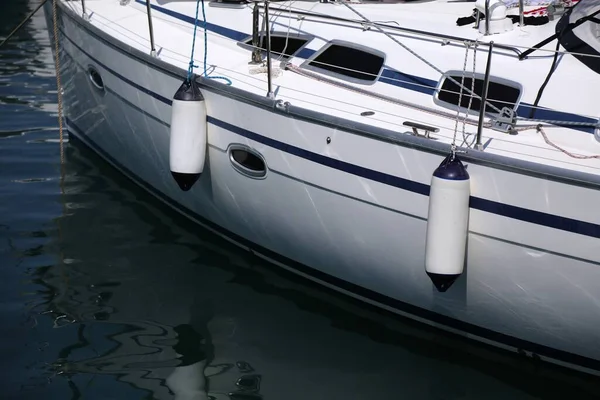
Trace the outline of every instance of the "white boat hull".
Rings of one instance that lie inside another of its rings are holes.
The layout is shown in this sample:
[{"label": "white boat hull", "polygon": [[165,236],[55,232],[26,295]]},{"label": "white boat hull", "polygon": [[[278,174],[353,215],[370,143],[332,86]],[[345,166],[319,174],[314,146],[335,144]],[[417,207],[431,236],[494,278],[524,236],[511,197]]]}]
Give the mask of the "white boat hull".
[{"label": "white boat hull", "polygon": [[[202,80],[208,115],[208,153],[206,167],[200,179],[189,192],[181,192],[169,171],[169,137],[170,99],[180,85],[185,71],[168,72],[162,64],[107,39],[65,10],[62,19],[62,75],[68,132],[96,151],[112,165],[173,208],[215,232],[286,269],[364,301],[449,331],[594,374],[600,374],[600,215],[587,212],[600,202],[600,190],[592,185],[578,186],[568,180],[550,180],[544,174],[524,173],[483,162],[467,162],[472,184],[466,271],[446,293],[437,292],[425,272],[424,263],[430,176],[446,154],[435,148],[425,151],[409,144],[376,139],[357,128],[336,128],[315,118],[294,118],[284,111],[216,89],[214,84]],[[232,143],[247,146],[263,156],[269,168],[264,179],[252,179],[233,168],[227,149]],[[101,74],[105,88],[102,92],[91,83],[86,68],[91,65]]]}]

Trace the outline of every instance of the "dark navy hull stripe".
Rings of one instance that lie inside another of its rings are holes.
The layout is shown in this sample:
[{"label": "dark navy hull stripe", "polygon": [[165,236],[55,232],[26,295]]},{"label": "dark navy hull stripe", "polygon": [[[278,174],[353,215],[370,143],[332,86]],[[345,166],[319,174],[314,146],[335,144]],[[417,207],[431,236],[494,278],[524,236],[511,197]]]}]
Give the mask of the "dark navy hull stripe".
[{"label": "dark navy hull stripe", "polygon": [[[208,115],[208,122],[239,135],[277,149],[328,167],[384,184],[412,192],[428,196],[430,189],[429,185],[391,175],[331,158],[275,140],[215,118]],[[592,237],[600,238],[600,225],[586,222],[501,203],[477,197],[471,196],[470,201],[470,207],[478,210],[535,224]]]},{"label": "dark navy hull stripe", "polygon": [[[429,95],[434,95],[438,82],[430,79],[409,74],[390,68],[384,68],[379,79],[380,82]],[[536,118],[568,122],[582,122],[594,124],[598,123],[598,119],[591,118],[576,114],[543,108],[538,108],[536,112]],[[241,41],[248,37],[246,33],[207,22],[206,25],[207,29],[215,33],[236,41]],[[190,16],[156,5],[152,4],[151,7],[159,12],[192,25],[195,23],[195,19]],[[518,116],[528,118],[533,105],[527,103],[521,102],[516,110]],[[315,50],[304,48],[295,56],[306,59],[315,54]],[[583,131],[589,133],[594,133],[594,127],[584,126],[566,126],[572,129]],[[145,0],[136,0],[137,3],[146,5]]]},{"label": "dark navy hull stripe", "polygon": [[91,140],[85,133],[70,120],[66,118],[69,130],[81,141],[111,163],[127,177],[174,209],[197,220],[198,222],[241,245],[304,274],[354,294],[400,311],[459,331],[468,333],[488,340],[531,352],[555,360],[593,370],[600,371],[600,361],[598,360],[520,339],[425,309],[401,301],[333,276],[288,258],[256,244],[204,218],[171,199],[137,176]]},{"label": "dark navy hull stripe", "polygon": [[[331,168],[405,190],[424,195],[429,195],[429,185],[391,175],[314,153],[230,124],[208,115],[208,122],[255,141]],[[600,225],[583,221],[537,211],[471,196],[470,208],[534,224],[591,237],[600,238]],[[80,51],[100,66],[124,82],[168,105],[172,104],[171,100],[164,97],[131,81],[93,57],[67,37],[70,42]]]},{"label": "dark navy hull stripe", "polygon": [[209,123],[227,130],[239,135],[285,152],[328,167],[362,177],[391,186],[403,189],[412,192],[428,196],[429,194],[429,185],[394,176],[339,160],[334,159],[279,141],[261,135],[210,116],[207,119]]}]

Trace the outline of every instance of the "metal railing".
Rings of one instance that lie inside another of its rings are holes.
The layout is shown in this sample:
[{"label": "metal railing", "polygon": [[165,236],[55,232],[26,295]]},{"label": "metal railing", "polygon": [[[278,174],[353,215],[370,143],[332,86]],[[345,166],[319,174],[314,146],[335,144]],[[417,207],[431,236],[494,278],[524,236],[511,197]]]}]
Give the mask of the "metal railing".
[{"label": "metal railing", "polygon": [[[470,38],[442,34],[434,32],[405,27],[377,22],[372,22],[372,26],[376,26],[393,31],[409,33],[419,36],[432,38],[441,40],[443,44],[452,43],[463,45],[465,41],[470,41]],[[358,24],[358,25],[365,26],[365,21],[359,19],[355,19],[335,16],[311,11],[295,10],[295,9],[276,7],[270,7],[270,11],[283,12],[287,14],[292,13],[299,16],[317,18],[325,20]],[[518,56],[522,53],[517,47],[501,44],[495,44],[495,49],[500,49],[507,50],[514,53]],[[489,45],[489,43],[483,42],[479,42],[480,45]]]},{"label": "metal railing", "polygon": [[265,3],[265,22],[266,40],[267,72],[267,82],[268,86],[267,97],[274,98],[274,94],[272,90],[271,73],[271,41],[269,19],[269,1],[267,0]]},{"label": "metal railing", "polygon": [[259,6],[256,2],[253,9],[252,24],[252,44],[253,48],[251,62],[258,65],[262,60],[259,44]]},{"label": "metal railing", "polygon": [[491,66],[491,62],[493,51],[494,43],[495,42],[491,41],[489,46],[488,55],[483,86],[482,91],[482,99],[480,105],[479,116],[477,130],[476,141],[475,145],[478,150],[483,150],[481,142],[482,134],[483,123],[487,102],[488,91],[490,74]]},{"label": "metal railing", "polygon": [[[303,11],[270,7],[271,0],[250,0],[255,3],[253,14],[252,45],[254,49],[251,61],[258,63],[262,62],[261,50],[266,50],[267,88],[267,97],[271,99],[276,98],[272,89],[271,40],[271,29],[269,17],[269,12],[285,11],[286,14],[302,14],[326,20],[335,20],[365,26],[377,26],[382,33],[396,41],[390,34],[382,29],[401,31],[442,40],[442,45],[452,42],[470,45],[472,40],[381,23],[364,20],[337,17],[308,11]],[[495,49],[497,54],[507,54],[498,52],[497,49],[506,49],[516,53],[523,60],[530,52],[538,49],[542,43],[521,53],[516,47],[496,44],[492,41],[487,43],[476,41],[476,46],[488,46],[488,53],[483,84],[480,97],[474,90],[470,90],[449,77],[448,78],[460,87],[460,91],[467,91],[471,97],[480,99],[478,122],[471,121],[471,125],[477,126],[475,145],[478,150],[483,150],[482,141],[482,132],[484,127],[511,132],[514,128],[521,129],[530,129],[531,125],[527,128],[516,124],[517,119],[556,124],[557,121],[528,118],[516,118],[506,106],[500,111],[496,106],[500,100],[488,99],[488,92],[490,81],[492,56]],[[417,108],[446,118],[448,114],[426,106],[421,106],[380,94],[354,87],[349,88],[364,94],[410,107]],[[146,0],[151,55],[156,56],[150,0]],[[259,42],[259,7],[264,7],[264,25],[266,41],[263,48],[262,34]],[[519,0],[520,25],[524,25],[524,0]],[[594,13],[577,21],[572,25],[577,26],[599,14],[599,10]],[[490,0],[486,0],[485,6],[488,34],[490,21],[489,8]],[[85,0],[81,0],[83,18],[88,19],[85,4]],[[120,0],[122,5],[126,5],[131,0]],[[488,111],[488,107],[498,111],[498,114]],[[490,118],[489,122],[483,123],[486,116]],[[442,91],[441,87],[432,87],[432,89]]]},{"label": "metal railing", "polygon": [[[262,62],[261,50],[265,50],[266,55],[267,83],[267,97],[271,99],[275,98],[272,88],[271,43],[271,29],[269,17],[269,12],[273,10],[270,6],[270,0],[257,0],[254,5],[252,23],[252,45],[254,49],[252,53],[252,63],[258,63]],[[483,128],[488,106],[495,108],[492,104],[489,104],[488,93],[490,78],[492,57],[494,49],[501,48],[511,50],[520,55],[520,50],[509,46],[495,45],[493,40],[486,44],[479,41],[479,45],[488,46],[488,54],[481,97],[474,93],[470,94],[475,98],[480,98],[480,102],[475,147],[483,151],[482,140],[482,134]],[[465,43],[465,39],[412,29],[393,26],[386,24],[372,23],[387,29],[410,32],[410,33],[442,39],[446,42],[451,41]],[[146,0],[151,50],[151,55],[156,56],[150,0]],[[302,11],[293,11],[293,13],[311,15],[320,18],[342,20],[355,23],[365,23],[365,21],[354,20],[315,13]],[[259,7],[264,7],[263,21],[265,33],[264,49],[259,40]],[[486,33],[489,33],[489,4],[490,0],[486,0]],[[521,22],[523,19],[523,0],[520,0]],[[85,0],[81,0],[83,9],[85,14]],[[469,88],[463,88],[469,93]],[[281,12],[280,8],[274,9]],[[284,11],[289,13],[289,9]]]},{"label": "metal railing", "polygon": [[489,36],[490,13],[489,15],[489,4],[490,0],[486,0],[485,5],[485,29],[485,33],[486,37],[488,34]]},{"label": "metal railing", "polygon": [[524,0],[519,0],[519,14],[520,26],[523,27],[524,25]]},{"label": "metal railing", "polygon": [[148,23],[151,48],[150,54],[154,57],[156,57],[156,52],[154,38],[152,19],[151,12],[151,7],[150,0],[146,0],[147,12]]},{"label": "metal railing", "polygon": [[[488,54],[481,97],[475,145],[478,150],[483,150],[482,141],[483,122],[486,114],[488,105],[493,108],[496,107],[488,102],[488,91],[490,79],[491,64],[494,47],[494,42],[491,41],[487,43],[488,49]],[[271,41],[269,21],[269,0],[264,0],[264,20],[266,35],[266,41],[265,46],[267,62],[267,82],[268,88],[267,93],[267,97],[274,98],[271,80]],[[254,10],[256,17],[253,18],[253,46],[257,45],[258,27],[257,3]],[[470,90],[459,84],[461,92],[465,89],[470,92]],[[253,50],[252,63],[256,60],[255,55]],[[489,0],[486,0],[486,10],[488,10]],[[469,94],[474,97],[480,97],[475,93]],[[486,11],[486,19],[489,18],[489,13]],[[483,42],[479,45],[486,45]],[[253,48],[257,51],[257,46]]]}]

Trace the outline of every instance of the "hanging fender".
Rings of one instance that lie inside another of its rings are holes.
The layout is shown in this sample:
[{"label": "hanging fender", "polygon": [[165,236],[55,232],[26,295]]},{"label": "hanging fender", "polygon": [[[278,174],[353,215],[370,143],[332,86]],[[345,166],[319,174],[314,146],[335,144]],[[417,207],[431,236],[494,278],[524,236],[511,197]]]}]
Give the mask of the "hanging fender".
[{"label": "hanging fender", "polygon": [[455,281],[462,274],[465,261],[468,230],[470,187],[470,178],[466,168],[455,154],[451,154],[443,160],[433,174],[430,189],[425,252],[425,271],[439,292],[445,292]]},{"label": "hanging fender", "polygon": [[173,98],[171,114],[169,160],[171,174],[182,191],[189,191],[203,172],[206,154],[207,136],[207,115],[204,97],[194,79],[186,79],[179,88]]}]

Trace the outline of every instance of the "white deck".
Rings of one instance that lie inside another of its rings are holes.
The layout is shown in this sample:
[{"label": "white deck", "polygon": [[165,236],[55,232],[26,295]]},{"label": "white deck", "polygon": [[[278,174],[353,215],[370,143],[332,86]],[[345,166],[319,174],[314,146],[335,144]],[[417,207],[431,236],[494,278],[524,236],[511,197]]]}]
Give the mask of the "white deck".
[{"label": "white deck", "polygon": [[[299,75],[291,71],[279,70],[275,57],[273,67],[281,73],[272,80],[276,98],[312,110],[401,132],[410,130],[402,123],[409,120],[441,128],[433,137],[451,144],[456,120],[425,113]],[[395,21],[401,26],[482,41],[490,40],[524,50],[553,34],[555,26],[554,22],[539,26],[515,27],[512,32],[485,37],[472,27],[455,25],[456,18],[472,14],[474,3],[450,3],[444,0],[420,3],[352,5],[373,21]],[[288,13],[270,12],[275,31],[305,30],[318,37],[307,46],[315,51],[332,38],[367,44],[387,52],[386,66],[437,81],[440,75],[377,31],[347,30],[340,33],[329,25],[295,18],[287,18]],[[482,142],[487,145],[486,152],[593,174],[599,174],[600,160],[574,158],[548,145],[534,128],[515,135],[484,129]],[[600,78],[572,56],[565,56],[545,91],[539,106],[596,118],[590,86],[600,84]],[[117,39],[144,52],[149,52],[150,46],[146,7],[134,0],[126,6],[121,6],[118,0],[86,0],[86,9],[91,16],[90,22]],[[267,95],[266,73],[251,73],[257,67],[249,64],[251,52],[234,41],[209,31],[207,64],[218,66],[209,74],[229,77],[235,87],[260,95]],[[525,87],[522,100],[531,104],[548,71],[556,42],[554,41],[525,61],[495,55],[491,75],[510,77]],[[188,67],[193,25],[154,10],[152,14],[156,47],[160,59],[184,70]],[[552,142],[575,154],[591,155],[600,154],[600,144],[592,134],[565,128],[549,127],[544,130]],[[465,54],[464,48],[449,49],[436,43],[436,50],[414,47],[416,42],[399,34],[397,38],[443,70],[462,70]],[[251,34],[251,5],[238,9],[212,7],[206,2],[207,22]],[[372,86],[356,84],[350,85],[452,113],[456,112],[436,106],[428,95],[381,83]],[[353,19],[359,18],[345,6],[307,2],[273,3],[272,8],[304,10]],[[153,3],[187,16],[194,16],[196,3],[192,1],[161,2]],[[201,21],[198,27],[195,53],[196,73],[203,74],[203,32]],[[477,72],[484,72],[487,48],[482,46],[477,55]],[[68,6],[80,13],[80,2],[65,2]],[[458,144],[462,144],[462,124],[458,123]],[[466,134],[475,134],[477,126],[467,125]],[[364,117],[359,113],[372,110],[376,112],[374,116]],[[472,51],[465,71],[472,71]],[[299,65],[305,60],[293,58],[293,65]],[[477,121],[472,115],[468,120]]]}]

